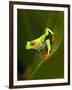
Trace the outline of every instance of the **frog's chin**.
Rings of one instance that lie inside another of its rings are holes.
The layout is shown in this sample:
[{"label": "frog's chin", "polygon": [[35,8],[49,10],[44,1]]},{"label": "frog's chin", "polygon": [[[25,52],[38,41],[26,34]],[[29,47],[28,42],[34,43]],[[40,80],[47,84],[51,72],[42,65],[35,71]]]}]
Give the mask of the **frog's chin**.
[{"label": "frog's chin", "polygon": [[26,49],[30,49],[30,47],[26,46]]},{"label": "frog's chin", "polygon": [[30,46],[26,45],[26,49],[33,49],[33,47],[28,47]]}]

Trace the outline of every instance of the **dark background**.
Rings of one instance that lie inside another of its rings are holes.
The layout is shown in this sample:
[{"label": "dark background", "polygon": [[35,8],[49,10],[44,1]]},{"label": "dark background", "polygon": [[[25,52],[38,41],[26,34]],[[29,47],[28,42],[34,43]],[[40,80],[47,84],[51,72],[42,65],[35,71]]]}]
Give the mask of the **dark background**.
[{"label": "dark background", "polygon": [[52,45],[52,50],[51,55],[46,62],[39,67],[34,73],[33,75],[29,74],[26,79],[48,79],[63,78],[64,76],[64,34],[63,36],[64,32],[64,12],[62,11],[50,11],[46,10],[48,11],[38,10],[26,10],[18,9],[17,12],[17,46],[18,44],[17,49],[17,56],[18,60],[16,61],[18,61],[17,66],[18,64],[18,80],[24,80],[23,75],[26,70],[29,70],[25,68],[31,68],[35,69],[37,64],[39,63],[39,59],[37,53],[36,55],[36,51],[32,50],[26,50],[25,48],[27,40],[28,41],[34,40],[35,39],[39,37],[43,34],[46,27],[50,28],[51,30],[55,32],[56,36],[56,40],[55,41]]}]

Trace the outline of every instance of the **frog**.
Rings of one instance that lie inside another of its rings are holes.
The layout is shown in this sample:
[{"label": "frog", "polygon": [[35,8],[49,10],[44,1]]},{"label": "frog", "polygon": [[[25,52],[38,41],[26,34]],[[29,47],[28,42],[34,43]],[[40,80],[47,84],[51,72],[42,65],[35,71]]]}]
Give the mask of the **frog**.
[{"label": "frog", "polygon": [[40,52],[42,49],[46,47],[47,48],[46,55],[47,53],[47,57],[50,53],[52,49],[52,44],[55,40],[55,32],[54,32],[50,29],[47,27],[46,27],[43,34],[39,37],[33,40],[29,41],[27,41],[26,46],[26,48],[27,50],[32,49],[36,50]]}]

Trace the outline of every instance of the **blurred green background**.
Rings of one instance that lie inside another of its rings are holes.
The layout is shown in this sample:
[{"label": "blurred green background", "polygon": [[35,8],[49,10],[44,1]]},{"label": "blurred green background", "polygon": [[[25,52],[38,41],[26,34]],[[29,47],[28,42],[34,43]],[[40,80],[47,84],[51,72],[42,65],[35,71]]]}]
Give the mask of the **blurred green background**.
[{"label": "blurred green background", "polygon": [[36,10],[32,10],[18,9],[17,12],[17,46],[18,44],[17,48],[17,52],[18,64],[17,62],[18,67],[17,72],[18,70],[18,80],[24,80],[23,76],[24,72],[27,72],[25,71],[29,69],[25,69],[28,67],[30,69],[31,67],[33,71],[34,70],[39,62],[39,57],[35,50],[26,50],[25,48],[27,40],[28,41],[34,40],[35,39],[39,37],[43,34],[46,27],[50,28],[50,29],[56,33],[56,37],[55,41],[52,45],[52,51],[50,55],[50,56],[47,61],[38,68],[33,74],[31,73],[30,72],[26,79],[34,80],[37,79],[48,79],[63,78],[64,76],[64,12],[62,11],[56,11]]}]

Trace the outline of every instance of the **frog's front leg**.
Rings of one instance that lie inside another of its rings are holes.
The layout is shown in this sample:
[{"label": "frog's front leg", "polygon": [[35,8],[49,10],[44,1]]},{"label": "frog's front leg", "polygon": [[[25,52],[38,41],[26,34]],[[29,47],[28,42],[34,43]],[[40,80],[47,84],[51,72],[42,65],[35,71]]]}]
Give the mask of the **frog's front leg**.
[{"label": "frog's front leg", "polygon": [[48,50],[48,56],[50,54],[51,48],[50,40],[48,39],[47,38],[46,43]]}]

